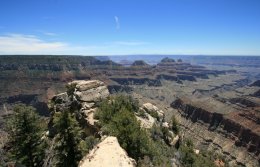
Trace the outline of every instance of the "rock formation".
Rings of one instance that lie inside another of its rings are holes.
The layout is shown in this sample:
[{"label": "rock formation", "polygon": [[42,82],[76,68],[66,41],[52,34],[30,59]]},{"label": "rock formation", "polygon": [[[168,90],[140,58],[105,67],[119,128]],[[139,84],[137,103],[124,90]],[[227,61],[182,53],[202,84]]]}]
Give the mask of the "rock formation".
[{"label": "rock formation", "polygon": [[[177,98],[171,105],[171,106],[179,111],[182,116],[190,120],[195,123],[198,122],[202,123],[208,127],[208,130],[213,131],[216,133],[224,134],[224,136],[230,140],[229,143],[234,143],[228,145],[234,145],[238,147],[243,147],[250,153],[254,153],[256,160],[260,151],[260,130],[259,124],[260,120],[258,116],[252,112],[248,111],[249,112],[243,112],[236,110],[229,113],[222,113],[218,112],[213,108],[211,108],[209,103],[207,106],[201,105],[195,102],[190,101],[186,99],[181,99]],[[223,142],[217,142],[214,138],[210,139],[208,135],[205,141],[208,142],[213,142],[213,145],[217,145],[224,150],[228,150],[226,144]],[[233,155],[233,158],[236,159],[236,156],[234,152],[230,152],[224,151],[226,155],[227,154]],[[237,159],[239,162],[241,159]]]},{"label": "rock formation", "polygon": [[148,64],[142,60],[137,60],[133,62],[132,67],[149,67],[149,64]]},{"label": "rock formation", "polygon": [[148,114],[153,115],[157,115],[159,119],[159,120],[163,120],[164,116],[164,112],[163,111],[158,109],[159,108],[154,105],[150,103],[145,103],[144,105],[143,103],[142,109],[145,110]]},{"label": "rock formation", "polygon": [[249,86],[253,86],[260,87],[260,80],[258,80],[256,81]]},{"label": "rock formation", "polygon": [[82,160],[79,165],[79,167],[132,167],[136,166],[136,164],[135,160],[129,157],[128,156],[125,150],[121,148],[116,137],[108,136],[100,143],[91,150]]},{"label": "rock formation", "polygon": [[156,126],[162,129],[164,129],[168,131],[170,133],[164,134],[166,135],[164,139],[167,145],[175,146],[180,139],[179,135],[174,133],[172,130],[172,126],[167,122],[165,120],[165,113],[156,106],[150,103],[144,103],[140,108],[139,112],[136,115],[137,120],[139,120],[141,124],[141,127],[146,129],[150,129],[154,126]]},{"label": "rock formation", "polygon": [[158,109],[157,107],[150,103],[144,103],[140,108],[140,110],[136,117],[140,122],[142,127],[148,129],[152,127],[156,122],[162,122],[164,118],[164,113],[163,111]]},{"label": "rock formation", "polygon": [[253,96],[260,97],[260,90],[257,91],[253,94]]},{"label": "rock formation", "polygon": [[97,109],[97,103],[106,98],[109,96],[109,92],[107,87],[103,82],[96,80],[91,80],[87,81],[83,80],[79,80],[71,82],[68,85],[72,86],[73,91],[71,95],[69,96],[67,92],[59,94],[55,96],[51,99],[50,106],[50,110],[53,112],[61,112],[65,110],[70,110],[73,105],[73,110],[77,109],[76,110],[76,115],[79,120],[85,124],[85,123],[94,128],[94,125],[96,121],[94,118],[94,113]]},{"label": "rock formation", "polygon": [[[52,98],[50,104],[52,115],[56,112],[61,112],[67,109],[70,110],[72,106],[77,109],[72,111],[75,112],[79,122],[87,124],[88,131],[93,134],[97,134],[98,129],[95,123],[97,120],[94,119],[94,113],[97,109],[97,103],[109,96],[109,92],[107,86],[103,82],[96,80],[76,80],[68,83],[68,88],[67,92],[58,94]],[[85,156],[82,160],[79,165],[81,167],[89,166],[98,167],[107,167],[111,166],[116,167],[116,166],[120,167],[122,166],[127,167],[131,167],[136,166],[136,161],[128,157],[126,151],[121,148],[116,137],[107,137]],[[54,131],[49,133],[55,133],[55,129]],[[52,136],[52,134],[49,135]]]}]

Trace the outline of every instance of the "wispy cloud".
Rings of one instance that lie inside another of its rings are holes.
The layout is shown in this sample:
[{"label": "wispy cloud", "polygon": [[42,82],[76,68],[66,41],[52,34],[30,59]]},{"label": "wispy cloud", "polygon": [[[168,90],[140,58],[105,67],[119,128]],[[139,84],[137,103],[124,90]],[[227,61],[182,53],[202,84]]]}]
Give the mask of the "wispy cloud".
[{"label": "wispy cloud", "polygon": [[44,41],[33,35],[13,34],[7,34],[9,35],[0,36],[0,53],[3,54],[40,54],[57,53],[64,50],[64,49],[68,48],[68,44],[67,43],[59,42],[50,42]]},{"label": "wispy cloud", "polygon": [[116,16],[114,16],[115,21],[116,25],[116,29],[119,30],[120,29],[120,25],[119,18]]},{"label": "wispy cloud", "polygon": [[106,43],[102,43],[95,45],[96,44],[90,45],[74,45],[70,43],[58,41],[50,41],[44,40],[38,36],[33,35],[17,34],[8,34],[4,35],[0,35],[0,54],[60,54],[83,55],[92,55],[121,54],[125,54],[125,51],[132,51],[128,53],[133,53],[133,51],[136,51],[136,46],[149,44],[148,43],[139,41],[113,41]]},{"label": "wispy cloud", "polygon": [[115,41],[117,42],[113,42],[113,44],[117,45],[132,46],[144,45],[149,44],[147,42],[137,41]]},{"label": "wispy cloud", "polygon": [[34,30],[37,32],[47,36],[58,36],[58,34],[56,33],[43,30]]},{"label": "wispy cloud", "polygon": [[51,36],[57,36],[57,34],[56,33],[48,32],[43,32],[44,35]]}]

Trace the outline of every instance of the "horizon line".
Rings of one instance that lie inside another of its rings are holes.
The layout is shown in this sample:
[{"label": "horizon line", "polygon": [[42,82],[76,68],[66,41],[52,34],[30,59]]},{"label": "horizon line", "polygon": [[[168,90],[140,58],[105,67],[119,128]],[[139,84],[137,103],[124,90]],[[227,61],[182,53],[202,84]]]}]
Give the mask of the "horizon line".
[{"label": "horizon line", "polygon": [[150,55],[157,56],[206,56],[204,57],[209,56],[215,57],[213,56],[224,57],[260,57],[260,55],[235,55],[215,54],[115,54],[115,55],[113,54],[109,55],[111,54],[105,55],[107,54],[101,55],[92,55],[74,54],[0,54],[0,56],[86,56],[90,57],[107,56],[109,57],[114,56],[152,56]]}]

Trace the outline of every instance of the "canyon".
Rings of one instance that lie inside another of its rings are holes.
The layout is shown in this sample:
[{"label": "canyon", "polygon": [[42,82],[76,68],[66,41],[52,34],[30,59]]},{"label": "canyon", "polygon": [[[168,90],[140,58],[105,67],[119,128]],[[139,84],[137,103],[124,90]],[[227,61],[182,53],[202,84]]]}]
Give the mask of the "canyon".
[{"label": "canyon", "polygon": [[[216,152],[227,159],[230,166],[258,166],[260,158],[260,111],[259,84],[260,79],[259,66],[254,59],[242,64],[240,60],[234,60],[234,64],[223,63],[219,58],[214,64],[200,57],[196,59],[198,63],[192,64],[187,57],[181,61],[174,60],[171,58],[165,58],[154,64],[139,60],[133,61],[126,66],[112,61],[106,57],[99,58],[83,56],[24,56],[20,57],[18,56],[0,56],[0,127],[4,126],[3,119],[9,114],[7,111],[11,110],[14,104],[21,102],[36,107],[41,116],[48,117],[52,114],[48,110],[48,103],[51,99],[57,102],[67,97],[60,93],[66,90],[65,85],[69,82],[76,80],[99,80],[103,82],[93,81],[94,89],[100,87],[101,95],[95,99],[107,96],[108,92],[112,94],[122,93],[131,95],[142,103],[150,103],[164,110],[165,116],[165,120],[168,121],[175,114],[181,126],[181,133],[184,138],[193,138],[196,149]],[[91,116],[92,108],[88,108],[89,104],[88,99],[81,99],[85,104],[86,109],[82,112]],[[107,85],[107,90],[102,89],[102,85]],[[78,94],[79,99],[86,96]],[[90,124],[93,123],[93,119],[89,119]],[[87,88],[77,88],[84,91]],[[1,129],[0,133],[4,134]],[[94,95],[89,98],[94,98]]]}]

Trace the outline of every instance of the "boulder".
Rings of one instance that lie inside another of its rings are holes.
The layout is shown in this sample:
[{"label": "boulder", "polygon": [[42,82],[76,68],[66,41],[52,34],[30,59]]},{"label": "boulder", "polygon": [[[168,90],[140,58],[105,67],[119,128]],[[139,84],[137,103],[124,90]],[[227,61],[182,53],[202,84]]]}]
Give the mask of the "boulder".
[{"label": "boulder", "polygon": [[103,82],[96,80],[76,80],[69,83],[70,84],[76,84],[76,90],[82,92],[80,91],[85,91],[90,89],[95,88],[102,86],[106,86],[105,85]]},{"label": "boulder", "polygon": [[144,109],[148,114],[152,114],[153,115],[152,113],[156,113],[161,121],[164,117],[164,112],[163,111],[158,109],[159,108],[154,105],[150,103],[145,103],[144,105],[143,103],[142,109]]},{"label": "boulder", "polygon": [[148,114],[146,113],[145,112],[146,116],[145,118],[140,116],[136,116],[137,120],[140,121],[140,124],[142,128],[148,129],[152,128],[153,125],[156,121],[157,120]]},{"label": "boulder", "polygon": [[106,86],[98,86],[100,87],[92,88],[87,90],[81,91],[76,90],[75,95],[77,100],[85,102],[96,102],[100,101],[100,100],[105,98],[108,97],[109,93],[109,92]]},{"label": "boulder", "polygon": [[52,101],[56,103],[57,104],[65,103],[65,102],[69,101],[69,98],[66,92],[62,93],[59,93],[61,94],[55,95],[52,99]]},{"label": "boulder", "polygon": [[116,137],[108,136],[110,137],[107,137],[87,154],[81,161],[79,164],[79,167],[132,167],[136,166],[136,164],[135,160],[129,157],[128,156],[125,150],[121,148]]},{"label": "boulder", "polygon": [[163,122],[162,125],[162,127],[169,128],[169,123],[167,122]]},{"label": "boulder", "polygon": [[108,89],[103,82],[96,80],[91,80],[87,81],[83,80],[77,80],[69,83],[70,85],[75,84],[75,90],[74,94],[77,100],[78,100],[82,102],[91,102],[89,103],[95,102],[93,103],[100,101],[100,100],[105,98],[108,97],[109,93]]}]

